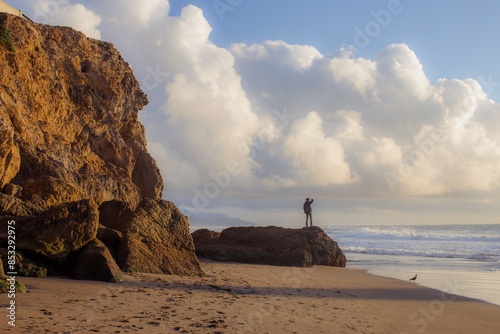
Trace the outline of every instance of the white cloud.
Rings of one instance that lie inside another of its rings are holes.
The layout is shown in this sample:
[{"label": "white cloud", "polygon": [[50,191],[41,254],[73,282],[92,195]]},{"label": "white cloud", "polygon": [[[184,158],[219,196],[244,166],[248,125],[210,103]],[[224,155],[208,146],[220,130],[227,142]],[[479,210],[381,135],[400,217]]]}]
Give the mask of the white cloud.
[{"label": "white cloud", "polygon": [[101,39],[101,33],[98,27],[101,21],[101,17],[85,7],[85,6],[79,3],[73,4],[66,0],[50,1],[52,0],[39,0],[34,3],[35,21],[51,24],[66,26],[70,26],[77,30],[81,31],[89,37]]},{"label": "white cloud", "polygon": [[362,162],[369,168],[378,167],[383,167],[387,168],[398,167],[401,161],[402,157],[402,150],[396,143],[393,139],[389,138],[378,138],[374,137],[368,142],[369,148],[361,157]]},{"label": "white cloud", "polygon": [[[417,136],[427,139],[427,149],[430,153],[425,153],[425,148],[420,148],[423,163],[415,169],[415,177],[428,181],[429,187],[423,189],[422,184],[416,190],[416,194],[438,194],[469,191],[487,191],[498,190],[500,185],[500,172],[498,168],[500,164],[500,147],[497,141],[488,137],[483,125],[472,121],[465,125],[461,122],[444,125],[440,130],[440,136],[432,140],[428,128]],[[432,188],[429,184],[440,185],[438,188]]]},{"label": "white cloud", "polygon": [[273,64],[274,66],[296,70],[304,70],[310,67],[315,60],[323,58],[321,54],[316,48],[310,46],[292,45],[280,40],[276,41],[267,40],[261,44],[248,45],[241,43],[232,45],[231,50],[237,57],[251,59],[259,61],[266,61]]},{"label": "white cloud", "polygon": [[355,111],[341,110],[334,113],[334,118],[332,121],[333,133],[335,133],[337,138],[343,142],[350,141],[357,141],[364,140],[364,130],[362,124],[361,125],[362,114]]},{"label": "white cloud", "polygon": [[169,1],[163,0],[150,0],[146,1],[126,0],[109,0],[105,1],[91,1],[91,6],[101,13],[103,18],[108,21],[127,30],[131,28],[138,30],[146,29],[150,28],[150,24],[163,19],[166,19],[170,9]]},{"label": "white cloud", "polygon": [[376,81],[376,63],[372,61],[358,58],[356,59],[345,57],[338,57],[330,60],[329,63],[329,69],[333,79],[340,84],[344,83],[347,86],[365,96],[375,85]]},{"label": "white cloud", "polygon": [[337,139],[330,137],[326,137],[322,128],[322,120],[318,113],[314,112],[309,112],[305,118],[297,120],[292,124],[289,134],[283,145],[283,156],[293,169],[292,180],[299,186],[307,185],[314,186],[327,186],[333,184],[340,184],[357,182],[357,178],[351,174],[349,166],[345,161],[344,149],[341,143]]},{"label": "white cloud", "polygon": [[[415,53],[405,44],[393,44],[388,46],[385,50],[378,55],[375,60],[377,65],[378,86],[382,86],[379,90],[381,97],[386,100],[405,98],[424,100],[428,98],[431,91],[429,83],[422,66]],[[392,97],[387,94],[394,94]]]},{"label": "white cloud", "polygon": [[127,6],[127,4],[131,6],[135,6],[136,10],[132,12],[134,14],[132,19],[137,18],[141,24],[147,27],[151,20],[161,18],[168,14],[170,9],[169,2],[164,0],[153,0],[143,1],[139,2],[135,0],[126,0],[128,1],[121,0],[122,6]]}]

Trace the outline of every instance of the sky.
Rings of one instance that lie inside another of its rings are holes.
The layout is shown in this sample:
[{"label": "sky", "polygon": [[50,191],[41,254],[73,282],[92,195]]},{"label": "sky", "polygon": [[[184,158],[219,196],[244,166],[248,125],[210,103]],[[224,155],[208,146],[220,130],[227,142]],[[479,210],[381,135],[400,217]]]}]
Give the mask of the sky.
[{"label": "sky", "polygon": [[139,114],[145,127],[149,150],[158,163],[165,182],[164,198],[173,202],[197,225],[209,221],[239,219],[257,224],[297,227],[304,225],[302,205],[306,197],[314,198],[313,215],[315,225],[487,224],[500,222],[500,98],[500,45],[498,41],[500,1],[356,0],[292,0],[140,1],[9,0],[10,4],[20,9],[34,21],[47,24],[71,26],[90,37],[112,42],[132,68],[150,102]]}]

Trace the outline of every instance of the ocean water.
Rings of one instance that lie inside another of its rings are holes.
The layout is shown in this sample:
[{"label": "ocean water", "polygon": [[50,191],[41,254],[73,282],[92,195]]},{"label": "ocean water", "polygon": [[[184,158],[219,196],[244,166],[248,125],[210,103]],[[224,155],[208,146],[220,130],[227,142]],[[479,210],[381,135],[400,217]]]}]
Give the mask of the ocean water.
[{"label": "ocean water", "polygon": [[417,274],[418,278],[415,283],[455,294],[483,300],[500,306],[500,224],[496,225],[449,225],[431,226],[427,225],[411,226],[367,226],[355,227],[333,226],[323,228],[330,237],[339,243],[348,260],[348,267],[365,269],[372,274],[407,280]]}]

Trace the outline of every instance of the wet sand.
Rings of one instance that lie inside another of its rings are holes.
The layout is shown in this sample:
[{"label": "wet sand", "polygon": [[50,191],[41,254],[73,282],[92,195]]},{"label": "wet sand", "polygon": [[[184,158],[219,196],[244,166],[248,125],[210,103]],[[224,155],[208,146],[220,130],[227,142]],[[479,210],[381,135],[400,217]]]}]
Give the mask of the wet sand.
[{"label": "wet sand", "polygon": [[497,333],[500,326],[500,307],[480,301],[457,296],[452,293],[460,290],[457,282],[447,282],[444,291],[429,289],[410,282],[370,275],[361,270],[329,267],[297,268],[215,262],[202,259],[202,264],[207,276],[202,278],[144,274],[127,275],[124,283],[114,284],[56,278],[39,279],[21,278],[29,290],[26,294],[16,294],[16,328],[7,324],[7,295],[1,295],[1,318],[0,331],[10,333],[248,333],[437,333]]}]

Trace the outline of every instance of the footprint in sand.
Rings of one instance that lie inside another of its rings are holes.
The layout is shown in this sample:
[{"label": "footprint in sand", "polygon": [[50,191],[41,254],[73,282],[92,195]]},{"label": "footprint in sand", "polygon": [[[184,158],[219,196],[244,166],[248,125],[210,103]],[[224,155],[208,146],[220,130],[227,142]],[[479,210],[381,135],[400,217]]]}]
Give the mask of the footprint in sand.
[{"label": "footprint in sand", "polygon": [[38,310],[40,311],[45,315],[53,315],[53,312],[49,311],[45,309],[40,309],[42,310]]}]

